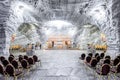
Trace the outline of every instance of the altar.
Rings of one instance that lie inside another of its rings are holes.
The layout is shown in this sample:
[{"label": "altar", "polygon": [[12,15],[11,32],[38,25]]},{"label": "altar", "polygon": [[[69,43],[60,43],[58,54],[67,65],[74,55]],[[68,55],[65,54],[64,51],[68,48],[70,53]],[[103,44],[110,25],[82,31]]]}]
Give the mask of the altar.
[{"label": "altar", "polygon": [[50,49],[69,49],[71,46],[71,38],[67,36],[50,36],[47,41],[47,48]]}]

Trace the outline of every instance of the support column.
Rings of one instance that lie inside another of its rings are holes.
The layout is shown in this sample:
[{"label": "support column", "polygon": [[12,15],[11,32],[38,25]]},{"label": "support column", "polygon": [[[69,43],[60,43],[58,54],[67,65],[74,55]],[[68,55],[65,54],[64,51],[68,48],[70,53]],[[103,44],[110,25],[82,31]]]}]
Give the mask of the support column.
[{"label": "support column", "polygon": [[0,55],[3,55],[4,54],[5,44],[5,35],[6,37],[5,33],[5,29],[2,27],[0,29]]},{"label": "support column", "polygon": [[10,35],[6,32],[5,28],[1,27],[0,30],[0,55],[7,56],[9,56],[10,53],[9,53],[10,39]]},{"label": "support column", "polygon": [[8,34],[7,33],[6,29],[4,29],[8,26],[6,26],[6,22],[9,17],[9,13],[10,5],[11,1],[10,3],[11,0],[4,0],[0,1],[0,55],[7,56],[9,55],[9,50],[10,38]]},{"label": "support column", "polygon": [[110,24],[108,28],[109,29],[105,29],[107,30],[108,38],[108,49],[107,54],[108,52],[111,56],[113,58],[120,54],[120,14],[119,16],[120,12],[120,8],[119,10],[120,4],[120,0],[112,0],[110,4],[109,5],[111,9],[110,10],[110,23],[108,24]]},{"label": "support column", "polygon": [[112,23],[113,27],[117,28],[116,29],[116,32],[118,35],[117,48],[118,46],[118,54],[120,54],[120,8],[119,10],[120,6],[120,0],[113,0],[112,3]]}]

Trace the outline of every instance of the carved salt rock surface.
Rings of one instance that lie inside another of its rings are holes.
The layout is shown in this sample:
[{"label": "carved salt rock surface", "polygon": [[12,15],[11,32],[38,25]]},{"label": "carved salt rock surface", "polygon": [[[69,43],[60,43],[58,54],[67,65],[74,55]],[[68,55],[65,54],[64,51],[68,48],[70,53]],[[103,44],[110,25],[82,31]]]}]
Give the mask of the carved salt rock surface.
[{"label": "carved salt rock surface", "polygon": [[[109,47],[108,49],[116,49],[117,52],[119,48],[120,39],[118,31],[120,29],[118,28],[120,21],[119,23],[119,19],[115,17],[118,17],[119,12],[117,7],[119,7],[119,0],[112,1],[112,0],[79,0],[71,0],[67,1],[63,0],[64,1],[59,2],[59,0],[51,0],[51,2],[48,1],[50,0],[43,0],[45,1],[39,0],[34,1],[32,0],[1,0],[0,3],[0,23],[5,25],[7,32],[10,34],[14,33],[19,26],[22,22],[33,22],[38,21],[38,22],[50,20],[55,19],[65,19],[72,22],[73,23],[79,27],[86,23],[91,23],[97,25],[107,36],[108,43]],[[25,14],[24,16],[18,16],[13,12],[15,12],[13,8],[12,10],[10,5],[13,5],[14,2],[16,2],[19,1],[25,3],[25,4],[33,7],[35,11],[36,14],[33,15],[35,15],[37,14],[39,18],[40,19],[38,19],[29,13],[29,15]],[[93,8],[98,5],[104,7],[104,9],[106,13],[106,17],[104,21],[100,21],[93,18],[93,14],[92,16],[88,16],[86,14],[89,10],[93,9]],[[83,10],[81,14],[80,11],[80,10]],[[113,20],[115,22],[112,22],[112,18]],[[7,24],[5,24],[6,22],[7,20]],[[112,4],[113,1],[113,6]],[[118,11],[118,13],[116,12]],[[84,16],[85,14],[86,16]]]},{"label": "carved salt rock surface", "polygon": [[[32,1],[27,1],[30,2]],[[74,15],[75,15],[75,14],[74,13]],[[70,17],[70,16],[69,15],[69,17]],[[76,18],[76,20],[77,20],[77,19]]]},{"label": "carved salt rock surface", "polygon": [[[112,6],[112,24],[114,28],[115,26],[115,32],[117,33],[112,33],[117,35],[114,37],[119,37],[117,38],[116,38],[117,42],[117,46],[120,52],[120,34],[119,36],[120,32],[119,33],[120,27],[119,26],[120,20],[119,22],[120,18],[119,14],[120,12],[119,8],[120,4],[120,1],[118,0],[114,0]],[[113,39],[115,40],[115,38]]]},{"label": "carved salt rock surface", "polygon": [[0,23],[2,24],[6,22],[6,20],[9,16],[10,3],[10,0],[2,0],[4,1],[0,1]]},{"label": "carved salt rock surface", "polygon": [[3,55],[8,56],[9,52],[9,41],[10,43],[9,38],[9,34],[6,33],[6,29],[5,28],[7,27],[6,22],[7,18],[8,20],[9,14],[10,4],[10,0],[1,0],[0,3],[0,25],[1,23],[0,27],[3,27],[4,31],[3,29],[1,33],[0,31],[0,33],[2,37],[0,39],[0,48],[1,46],[0,51],[0,55]]},{"label": "carved salt rock surface", "polygon": [[[24,0],[23,1],[25,1],[27,3],[28,1],[28,3],[32,3],[34,1],[30,0],[32,1],[28,0],[27,1]],[[68,4],[71,3],[71,0],[70,2],[69,0]],[[75,10],[77,7],[78,6],[75,6]],[[74,18],[76,19],[78,17],[75,18],[76,17],[72,17]],[[76,16],[75,14],[72,16]],[[38,1],[41,2],[41,0]],[[78,2],[77,0],[76,3]],[[48,17],[50,16],[49,14]],[[21,2],[22,0],[20,0]],[[73,2],[74,2],[73,0],[72,3]],[[86,2],[85,0],[84,2]],[[71,17],[70,15],[69,17]],[[56,2],[57,2],[57,1],[56,0]],[[82,1],[81,0],[81,2],[82,2]],[[43,1],[43,3],[44,3],[44,2]],[[39,5],[38,4],[38,6],[39,6]],[[68,6],[68,8],[69,8],[69,7]],[[70,7],[70,9],[71,9],[71,8]],[[74,10],[73,9],[73,11],[74,11]],[[73,19],[73,21],[74,21],[74,20]]]},{"label": "carved salt rock surface", "polygon": [[[100,21],[97,22],[94,18],[93,20],[93,24],[99,25],[98,26],[101,30],[101,31],[105,33],[107,38],[107,44],[109,45],[108,48],[109,49],[115,49],[115,47],[110,47],[117,44],[117,42],[119,39],[117,35],[119,34],[117,33],[116,32],[116,28],[115,28],[111,25],[112,23],[111,19],[112,21],[111,17],[112,19],[112,15],[105,16],[108,17],[105,19],[109,19],[105,21],[108,21],[103,23],[101,21],[99,22]],[[109,3],[109,5],[110,5],[110,4]],[[108,9],[109,9],[109,8],[108,7]],[[117,47],[117,46],[116,45],[116,47]]]}]

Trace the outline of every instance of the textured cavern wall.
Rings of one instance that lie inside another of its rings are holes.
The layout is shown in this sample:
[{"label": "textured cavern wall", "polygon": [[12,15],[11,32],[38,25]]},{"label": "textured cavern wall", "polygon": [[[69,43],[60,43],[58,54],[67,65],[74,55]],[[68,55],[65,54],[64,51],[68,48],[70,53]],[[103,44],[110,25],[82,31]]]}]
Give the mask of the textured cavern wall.
[{"label": "textured cavern wall", "polygon": [[[116,30],[116,35],[118,33],[119,40],[117,42],[117,46],[119,49],[119,53],[120,51],[120,0],[113,0],[112,3],[113,3],[112,6],[112,24],[114,28],[115,26]],[[114,33],[113,32],[113,34],[114,34]],[[114,38],[114,40],[115,40],[115,39]]]},{"label": "textured cavern wall", "polygon": [[[19,3],[20,0],[4,0],[0,1],[0,53],[1,55],[5,55],[8,56],[9,54],[9,49],[11,37],[12,34],[16,32],[17,29],[20,25],[21,24],[25,22],[27,23],[32,22],[36,22],[34,18],[33,18],[30,13],[31,11],[31,7],[29,10],[30,5],[29,7],[28,5],[23,3]],[[23,5],[27,6],[25,7],[21,6]],[[27,1],[29,2],[29,0],[24,0]],[[20,9],[20,8],[24,8],[25,9]],[[24,13],[25,12],[27,13]]]},{"label": "textured cavern wall", "polygon": [[[13,5],[10,4],[14,4],[14,1],[10,0],[3,0],[1,1],[0,2],[0,54],[2,54],[3,56],[3,54],[7,56],[9,55],[9,48],[11,36],[16,30],[19,26],[22,22],[23,23],[23,16],[24,18],[25,19],[24,21],[25,23],[25,20],[27,20],[29,19],[27,19],[22,15],[22,16],[18,15],[20,14],[16,15],[16,11],[17,12],[15,8],[17,8]],[[31,17],[26,17],[29,18],[30,21],[31,19]],[[29,16],[28,14],[27,16]]]},{"label": "textured cavern wall", "polygon": [[102,23],[103,22],[98,22],[99,25],[101,25],[100,29],[106,34],[107,40],[108,49],[107,52],[109,54],[113,57],[114,57],[119,54],[120,48],[120,42],[119,44],[120,40],[120,36],[119,35],[120,33],[118,32],[119,28],[119,23],[120,19],[119,15],[120,11],[119,9],[120,5],[120,1],[118,0],[108,0],[106,7],[108,8],[106,8],[106,12],[107,16],[106,14],[107,18],[106,16],[106,22]]},{"label": "textured cavern wall", "polygon": [[[108,5],[109,3],[108,8],[109,12],[108,17],[109,15],[108,20],[109,18],[109,23],[107,23],[107,27],[106,31],[108,39],[107,37],[108,44],[108,48],[109,47],[107,52],[113,57],[113,58],[119,54],[119,49],[120,49],[119,45],[120,45],[118,42],[119,42],[119,36],[118,29],[118,25],[114,26],[116,25],[113,24],[115,19],[113,19],[114,16],[112,15],[116,12],[113,10],[114,4],[113,0],[111,1],[109,1]],[[120,4],[119,2],[118,4]]]},{"label": "textured cavern wall", "polygon": [[8,57],[9,51],[9,47],[10,37],[8,31],[7,33],[7,28],[6,21],[8,20],[10,13],[9,15],[10,4],[11,4],[10,0],[4,0],[0,1],[0,55],[7,55]]},{"label": "textured cavern wall", "polygon": [[[119,46],[118,48],[119,43],[118,45],[119,38],[118,33],[119,35],[118,30],[118,26],[114,26],[113,23],[113,15],[111,15],[115,12],[112,10],[113,4],[112,0],[108,0],[107,5],[106,7],[108,8],[106,10],[107,16],[106,20],[107,19],[106,21],[108,22],[106,22],[102,25],[101,30],[102,28],[105,33],[107,38],[108,52],[108,53],[112,55],[116,54],[117,55],[119,51]],[[105,26],[107,27],[104,27]]]},{"label": "textured cavern wall", "polygon": [[[114,20],[114,15],[112,15],[117,13],[114,11],[115,9],[112,8],[117,5],[113,3],[115,2],[112,2],[112,0],[107,0],[103,2],[99,7],[103,7],[105,12],[105,17],[103,17],[104,19],[103,20],[99,20],[102,19],[102,16],[100,19],[99,18],[98,20],[92,17],[91,18],[91,23],[97,25],[104,34],[105,32],[107,39],[107,43],[108,47],[107,54],[114,55],[114,58],[118,53],[120,48],[119,45],[120,45],[119,42],[119,38],[118,27],[120,26],[116,25],[113,25],[113,23],[117,21],[118,23],[119,19],[118,21],[117,16]],[[116,11],[120,10],[119,9],[117,10]],[[120,4],[120,3],[116,3],[119,4]]]}]

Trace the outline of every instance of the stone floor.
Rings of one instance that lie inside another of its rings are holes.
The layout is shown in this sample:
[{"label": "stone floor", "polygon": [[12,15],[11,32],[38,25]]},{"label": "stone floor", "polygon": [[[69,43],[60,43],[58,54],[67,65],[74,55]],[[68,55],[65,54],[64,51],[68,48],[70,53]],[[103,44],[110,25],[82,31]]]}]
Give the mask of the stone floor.
[{"label": "stone floor", "polygon": [[[74,50],[38,50],[34,53],[39,56],[39,59],[41,59],[42,64],[43,65],[36,68],[32,71],[31,70],[29,75],[25,75],[23,79],[26,80],[99,80],[99,78],[95,71],[89,68],[85,65],[83,65],[83,61],[79,60],[79,58],[81,54],[82,53],[86,51]],[[114,78],[112,74],[110,78],[110,80],[120,80],[119,76]],[[105,76],[104,80],[108,80]],[[18,78],[18,80],[23,80],[20,78]],[[100,80],[103,80],[101,77]],[[13,78],[9,79],[12,80],[12,79]],[[20,53],[23,54],[25,53]]]}]

